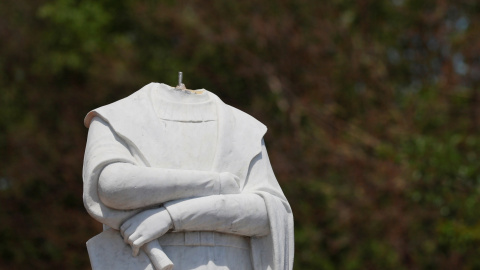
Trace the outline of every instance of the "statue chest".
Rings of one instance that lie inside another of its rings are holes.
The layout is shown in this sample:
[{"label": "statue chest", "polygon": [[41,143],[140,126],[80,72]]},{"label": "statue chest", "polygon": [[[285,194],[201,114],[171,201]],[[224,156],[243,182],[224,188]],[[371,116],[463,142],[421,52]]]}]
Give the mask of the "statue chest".
[{"label": "statue chest", "polygon": [[213,162],[216,153],[218,132],[217,121],[193,122],[187,122],[163,120],[159,120],[161,124],[157,126],[155,137],[150,137],[154,140],[150,143],[150,150],[154,150],[149,160],[151,167],[157,167],[177,169],[185,169],[211,171]]}]

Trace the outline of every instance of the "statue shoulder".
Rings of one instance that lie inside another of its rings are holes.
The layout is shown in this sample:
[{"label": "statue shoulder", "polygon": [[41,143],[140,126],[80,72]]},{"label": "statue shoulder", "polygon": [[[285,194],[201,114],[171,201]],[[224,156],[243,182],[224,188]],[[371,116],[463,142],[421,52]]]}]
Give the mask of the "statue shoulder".
[{"label": "statue shoulder", "polygon": [[228,106],[231,111],[233,116],[234,116],[236,124],[244,128],[256,133],[261,134],[262,138],[267,131],[267,127],[261,122],[252,116],[236,108],[229,105],[225,105]]},{"label": "statue shoulder", "polygon": [[105,122],[110,122],[112,118],[127,119],[129,118],[129,115],[140,115],[143,113],[141,112],[145,107],[146,103],[149,102],[148,94],[151,87],[153,87],[154,83],[150,83],[128,96],[122,99],[116,101],[112,103],[102,106],[91,111],[86,115],[84,119],[84,123],[85,127],[89,128],[91,122],[94,117],[98,117],[102,118]]}]

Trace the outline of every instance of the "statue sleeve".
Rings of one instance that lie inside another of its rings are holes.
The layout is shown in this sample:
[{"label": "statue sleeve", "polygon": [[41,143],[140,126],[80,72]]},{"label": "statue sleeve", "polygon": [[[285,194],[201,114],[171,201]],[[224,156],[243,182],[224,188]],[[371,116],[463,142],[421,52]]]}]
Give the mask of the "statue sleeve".
[{"label": "statue sleeve", "polygon": [[83,170],[83,197],[84,205],[88,213],[96,220],[117,230],[125,220],[139,212],[139,210],[118,210],[110,208],[103,204],[98,195],[98,182],[99,176],[105,166],[112,163],[119,162],[134,164],[138,163],[130,152],[125,142],[117,136],[106,121],[96,116],[91,122],[89,129],[84,159]]},{"label": "statue sleeve", "polygon": [[259,178],[249,178],[245,188],[261,196],[265,203],[268,214],[270,233],[264,237],[251,237],[252,258],[254,269],[278,269],[287,270],[293,268],[294,247],[293,216],[291,208],[280,187],[273,172],[264,141],[262,140],[262,153],[254,159],[261,160],[258,174]]}]

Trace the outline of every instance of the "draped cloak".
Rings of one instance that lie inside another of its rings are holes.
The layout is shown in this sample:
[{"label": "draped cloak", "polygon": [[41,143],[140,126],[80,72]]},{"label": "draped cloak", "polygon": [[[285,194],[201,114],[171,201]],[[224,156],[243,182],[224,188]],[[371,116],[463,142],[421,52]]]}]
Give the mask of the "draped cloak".
[{"label": "draped cloak", "polygon": [[[252,265],[255,270],[263,270],[267,269],[280,270],[292,269],[294,252],[293,217],[291,209],[273,173],[263,140],[267,128],[259,121],[247,114],[222,102],[217,96],[209,92],[217,107],[218,125],[217,147],[212,168],[214,172],[229,172],[241,178],[241,183],[245,183],[242,193],[255,193],[263,198],[267,209],[270,228],[270,233],[266,236],[250,238]],[[112,131],[125,147],[125,151],[110,149],[107,142],[97,145],[86,146],[83,171],[84,192],[83,197],[85,208],[92,217],[105,225],[117,230],[124,221],[142,210],[120,210],[107,207],[100,199],[98,193],[98,181],[100,173],[106,165],[117,162],[126,162],[141,166],[150,167],[156,157],[155,149],[152,145],[161,138],[161,124],[154,110],[150,96],[150,92],[159,87],[159,83],[150,83],[128,97],[89,112],[83,122],[88,129],[93,117],[99,117],[109,124]],[[259,173],[254,176],[249,175],[252,168],[257,163],[263,165]]]}]

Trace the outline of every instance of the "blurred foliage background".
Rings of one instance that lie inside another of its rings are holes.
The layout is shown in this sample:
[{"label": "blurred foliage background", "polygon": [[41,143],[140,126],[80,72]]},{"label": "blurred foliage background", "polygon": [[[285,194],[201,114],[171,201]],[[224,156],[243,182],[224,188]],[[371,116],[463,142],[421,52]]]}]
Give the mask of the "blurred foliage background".
[{"label": "blurred foliage background", "polygon": [[480,151],[480,2],[472,0],[349,0],[211,1],[189,0],[174,1],[132,0],[4,0],[0,2],[0,269],[86,269],[90,268],[85,242],[101,230],[101,226],[90,217],[83,208],[81,171],[87,131],[82,122],[87,111],[125,97],[152,81],[176,84],[178,71],[184,71],[184,80],[189,88],[206,88],[220,96],[224,101],[253,115],[270,127],[266,139],[274,169],[294,211],[296,244],[295,269],[480,269]]}]

